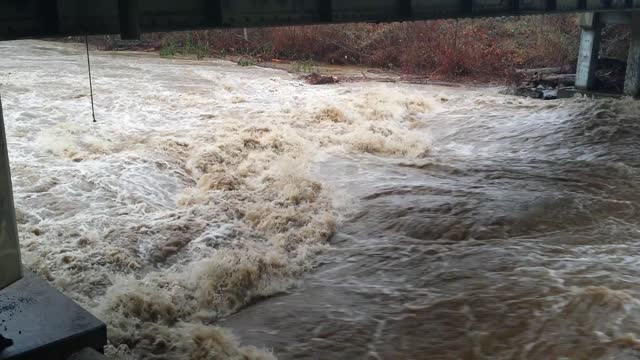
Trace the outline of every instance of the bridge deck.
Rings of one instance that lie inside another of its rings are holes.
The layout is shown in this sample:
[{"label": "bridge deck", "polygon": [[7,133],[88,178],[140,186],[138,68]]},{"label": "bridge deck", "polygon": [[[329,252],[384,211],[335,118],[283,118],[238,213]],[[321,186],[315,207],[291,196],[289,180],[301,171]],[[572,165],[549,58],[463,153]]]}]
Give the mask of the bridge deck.
[{"label": "bridge deck", "polygon": [[571,12],[640,10],[640,0],[183,0],[179,1],[165,0],[1,0],[0,5],[0,40],[90,34],[108,34],[123,33],[129,36],[135,36],[141,32],[170,31],[204,28],[253,27],[351,22],[383,22],[472,17],[486,17]]}]

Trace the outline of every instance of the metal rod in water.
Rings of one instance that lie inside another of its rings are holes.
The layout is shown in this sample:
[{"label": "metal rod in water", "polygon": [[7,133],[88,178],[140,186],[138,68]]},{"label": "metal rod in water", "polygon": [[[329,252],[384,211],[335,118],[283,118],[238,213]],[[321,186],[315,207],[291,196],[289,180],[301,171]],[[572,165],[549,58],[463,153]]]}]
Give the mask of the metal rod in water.
[{"label": "metal rod in water", "polygon": [[95,115],[94,94],[93,96],[92,77],[91,70],[90,55],[89,50],[88,35],[85,35],[85,39],[87,58],[88,69],[89,79],[90,93],[91,101],[91,105],[93,122],[96,123],[97,121]]}]

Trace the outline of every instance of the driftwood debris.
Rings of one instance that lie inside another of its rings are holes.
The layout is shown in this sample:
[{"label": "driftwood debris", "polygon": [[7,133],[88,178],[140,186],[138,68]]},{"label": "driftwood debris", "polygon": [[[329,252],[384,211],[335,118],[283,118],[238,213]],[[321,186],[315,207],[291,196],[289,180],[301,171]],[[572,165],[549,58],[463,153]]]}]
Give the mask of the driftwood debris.
[{"label": "driftwood debris", "polygon": [[572,68],[568,66],[564,66],[562,67],[552,67],[544,68],[522,69],[517,69],[515,74],[527,75],[525,76],[542,75],[557,74],[564,73],[568,73],[572,71]]},{"label": "driftwood debris", "polygon": [[334,84],[339,83],[339,79],[337,77],[331,76],[327,76],[321,75],[317,73],[312,73],[310,74],[302,77],[309,84],[313,85],[317,85]]},{"label": "driftwood debris", "polygon": [[574,86],[576,79],[575,71],[570,67],[564,66],[562,67],[536,68],[537,69],[520,69],[515,71],[520,80],[520,86],[532,88],[536,88],[542,85],[542,86],[546,88],[550,87],[554,88],[566,86]]},{"label": "driftwood debris", "polygon": [[515,71],[519,79],[514,92],[517,95],[547,100],[557,99],[558,95],[558,89],[574,86],[576,79],[576,74],[570,73],[572,69],[568,67],[554,67],[550,68],[524,69]]},{"label": "driftwood debris", "polygon": [[[558,90],[575,86],[576,77],[574,68],[565,66],[566,67],[556,67],[532,69],[522,69],[516,70],[517,85],[512,93],[523,96],[544,99],[554,99],[557,95]],[[626,70],[626,62],[622,60],[610,58],[599,58],[596,73],[596,88],[600,91],[607,91],[615,93],[621,93],[623,88]]]}]

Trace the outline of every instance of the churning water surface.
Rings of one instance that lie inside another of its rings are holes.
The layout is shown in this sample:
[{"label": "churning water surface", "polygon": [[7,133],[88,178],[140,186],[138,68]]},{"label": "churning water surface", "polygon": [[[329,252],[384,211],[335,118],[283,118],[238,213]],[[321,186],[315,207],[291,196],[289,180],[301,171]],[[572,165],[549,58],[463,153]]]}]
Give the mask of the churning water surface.
[{"label": "churning water surface", "polygon": [[580,98],[543,102],[500,95],[497,89],[452,88],[367,82],[313,87],[283,72],[212,61],[168,60],[145,54],[94,54],[98,124],[91,123],[84,57],[80,46],[30,41],[3,43],[0,78],[25,264],[108,323],[111,359],[605,359],[637,359],[640,355],[640,213],[640,105],[630,100],[589,100]]}]

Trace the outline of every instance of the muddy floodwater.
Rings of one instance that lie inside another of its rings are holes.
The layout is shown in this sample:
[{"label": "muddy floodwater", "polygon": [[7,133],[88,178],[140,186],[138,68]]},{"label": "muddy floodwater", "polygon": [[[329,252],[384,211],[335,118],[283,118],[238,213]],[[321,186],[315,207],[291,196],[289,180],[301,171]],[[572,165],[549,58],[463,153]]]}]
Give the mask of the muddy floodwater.
[{"label": "muddy floodwater", "polygon": [[97,125],[91,122],[85,59],[82,46],[33,41],[1,43],[0,86],[5,114],[24,263],[109,325],[109,359],[518,359],[639,359],[640,347],[640,103],[629,100],[576,98],[546,102],[501,95],[499,88],[476,88],[367,82],[311,87],[285,71],[243,66],[218,60],[196,61],[160,58],[153,54],[93,53]]}]

